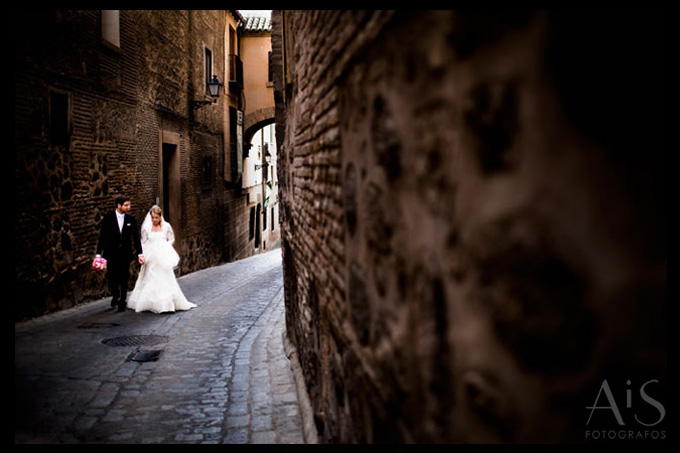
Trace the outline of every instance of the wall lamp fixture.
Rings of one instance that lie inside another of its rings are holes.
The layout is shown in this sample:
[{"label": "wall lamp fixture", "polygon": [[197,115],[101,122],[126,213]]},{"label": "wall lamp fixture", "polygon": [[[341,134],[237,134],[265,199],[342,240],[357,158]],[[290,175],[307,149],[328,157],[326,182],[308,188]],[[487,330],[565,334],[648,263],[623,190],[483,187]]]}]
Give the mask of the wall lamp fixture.
[{"label": "wall lamp fixture", "polygon": [[208,100],[192,101],[192,105],[194,110],[210,104],[215,104],[220,95],[220,91],[222,84],[216,75],[213,76],[212,80],[207,83],[208,90],[208,94],[211,96],[212,100]]}]

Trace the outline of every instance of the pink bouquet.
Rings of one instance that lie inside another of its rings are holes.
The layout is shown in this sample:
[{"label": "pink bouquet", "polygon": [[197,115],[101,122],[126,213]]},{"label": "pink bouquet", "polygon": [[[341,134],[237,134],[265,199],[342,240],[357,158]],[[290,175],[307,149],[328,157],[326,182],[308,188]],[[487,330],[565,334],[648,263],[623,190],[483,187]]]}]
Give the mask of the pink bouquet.
[{"label": "pink bouquet", "polygon": [[92,267],[93,265],[93,270],[98,271],[105,270],[107,266],[107,260],[101,257],[96,257],[93,262]]}]

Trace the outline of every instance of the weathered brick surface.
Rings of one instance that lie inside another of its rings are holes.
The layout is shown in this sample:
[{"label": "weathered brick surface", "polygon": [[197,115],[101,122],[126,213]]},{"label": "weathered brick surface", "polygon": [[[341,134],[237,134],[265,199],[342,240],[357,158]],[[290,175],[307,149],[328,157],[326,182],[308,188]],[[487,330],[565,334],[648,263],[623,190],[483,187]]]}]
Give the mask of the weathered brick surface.
[{"label": "weathered brick surface", "polygon": [[[666,231],[663,129],[661,20],[653,15],[577,15],[548,13],[468,14],[453,12],[325,11],[275,11],[272,17],[279,175],[288,334],[297,348],[321,439],[327,442],[521,442],[588,441],[587,430],[618,428],[600,420],[585,424],[604,378],[614,385],[621,405],[627,384],[637,392],[641,384],[655,378],[654,397],[664,404],[665,371]],[[663,423],[650,428],[637,424],[629,410],[627,429],[663,431]],[[661,414],[652,409],[647,420],[658,420]]]},{"label": "weathered brick surface", "polygon": [[[182,257],[180,272],[185,273],[253,254],[248,242],[248,215],[243,198],[234,189],[231,175],[223,176],[226,130],[229,126],[226,94],[217,105],[193,110],[189,102],[203,98],[204,45],[211,49],[218,77],[224,82],[225,27],[228,11],[188,10],[121,10],[120,15],[120,50],[101,44],[99,10],[48,10],[13,12],[14,88],[14,188],[15,319],[36,316],[105,295],[104,276],[92,273],[89,268],[95,250],[101,215],[114,208],[113,199],[121,192],[132,198],[132,212],[140,223],[160,193],[160,131],[179,135],[182,219],[171,219],[174,228],[182,235],[177,247]],[[50,145],[49,90],[67,93],[71,101],[71,138],[68,148]],[[206,183],[203,172],[205,159],[212,160],[212,171]],[[132,284],[138,267],[134,266]]]}]

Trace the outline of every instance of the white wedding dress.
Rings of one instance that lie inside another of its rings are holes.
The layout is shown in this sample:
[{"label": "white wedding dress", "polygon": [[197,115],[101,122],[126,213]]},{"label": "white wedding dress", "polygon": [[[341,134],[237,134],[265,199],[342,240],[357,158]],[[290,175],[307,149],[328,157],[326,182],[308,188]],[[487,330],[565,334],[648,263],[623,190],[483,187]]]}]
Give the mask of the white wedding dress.
[{"label": "white wedding dress", "polygon": [[162,221],[162,231],[152,231],[146,219],[142,227],[141,239],[145,262],[141,267],[139,275],[134,288],[128,299],[127,308],[133,309],[137,312],[150,311],[155,313],[172,312],[179,310],[188,310],[197,306],[186,299],[178,284],[173,270],[178,264],[180,258],[173,246],[174,240],[174,233],[169,223]]}]

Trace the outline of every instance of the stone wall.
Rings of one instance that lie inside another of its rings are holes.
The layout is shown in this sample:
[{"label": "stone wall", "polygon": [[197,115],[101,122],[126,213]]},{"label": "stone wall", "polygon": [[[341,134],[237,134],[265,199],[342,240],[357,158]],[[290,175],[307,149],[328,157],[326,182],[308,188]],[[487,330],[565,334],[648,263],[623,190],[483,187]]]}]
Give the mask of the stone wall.
[{"label": "stone wall", "polygon": [[[225,95],[217,104],[193,110],[192,100],[204,99],[204,45],[212,50],[216,72],[224,82],[225,26],[227,11],[187,10],[121,10],[120,15],[120,49],[102,42],[99,10],[44,10],[32,12],[13,10],[14,90],[14,206],[15,319],[36,316],[107,295],[104,276],[91,271],[102,214],[115,208],[114,199],[121,192],[132,199],[132,213],[140,222],[160,195],[161,142],[164,133],[178,138],[181,219],[170,219],[180,238],[176,246],[181,256],[180,273],[186,273],[252,254],[248,241],[248,213],[243,199],[224,176],[225,129],[229,127]],[[67,96],[70,121],[68,143],[56,145],[51,137],[50,113],[52,92]],[[132,285],[139,266],[133,265]]]},{"label": "stone wall", "polygon": [[[457,12],[323,11],[274,11],[272,43],[276,64],[275,89],[287,332],[298,353],[320,438],[325,442],[586,442],[597,438],[591,432],[620,428],[610,410],[588,417],[605,379],[623,408],[626,389],[637,395],[625,414],[628,431],[654,430],[661,437],[666,380],[666,243],[663,41],[663,20],[651,14],[461,13]],[[659,404],[644,404],[638,389],[650,380],[647,390]]]}]

